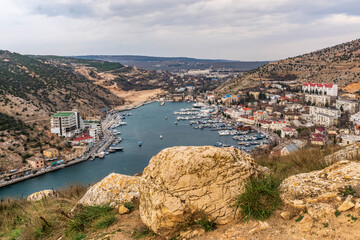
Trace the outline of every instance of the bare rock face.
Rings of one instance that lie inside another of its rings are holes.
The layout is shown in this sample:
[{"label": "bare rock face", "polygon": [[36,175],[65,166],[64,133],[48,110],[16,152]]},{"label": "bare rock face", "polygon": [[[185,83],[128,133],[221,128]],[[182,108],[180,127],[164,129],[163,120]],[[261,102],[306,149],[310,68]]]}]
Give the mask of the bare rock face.
[{"label": "bare rock face", "polygon": [[77,204],[90,205],[90,206],[97,205],[108,204],[115,207],[121,205],[121,203],[131,201],[139,197],[139,186],[140,182],[139,177],[130,176],[112,173],[106,177],[102,180],[91,187],[80,200]]},{"label": "bare rock face", "polygon": [[151,159],[149,164],[145,169],[142,176],[140,187],[140,215],[143,222],[156,233],[166,237],[170,237],[178,231],[182,226],[186,226],[199,213],[206,214],[210,220],[214,220],[218,224],[224,224],[234,219],[235,212],[234,203],[235,197],[244,191],[244,183],[251,177],[256,177],[260,174],[266,172],[266,169],[256,164],[251,157],[251,156],[235,148],[220,148],[208,146],[202,147],[174,147],[163,150]]},{"label": "bare rock face", "polygon": [[357,157],[360,153],[360,143],[356,143],[356,144],[351,145],[330,155],[326,156],[323,160],[328,164],[330,164],[338,161],[350,159]]},{"label": "bare rock face", "polygon": [[27,197],[27,201],[32,202],[40,201],[41,200],[45,198],[51,197],[55,195],[55,192],[52,190],[42,190],[44,191],[40,191],[32,194]]},{"label": "bare rock face", "polygon": [[340,161],[322,170],[305,173],[292,176],[284,180],[280,186],[281,196],[283,202],[292,207],[300,209],[305,208],[312,214],[314,218],[321,218],[322,216],[330,214],[335,211],[337,205],[339,189],[347,185],[356,186],[360,183],[360,162]]}]

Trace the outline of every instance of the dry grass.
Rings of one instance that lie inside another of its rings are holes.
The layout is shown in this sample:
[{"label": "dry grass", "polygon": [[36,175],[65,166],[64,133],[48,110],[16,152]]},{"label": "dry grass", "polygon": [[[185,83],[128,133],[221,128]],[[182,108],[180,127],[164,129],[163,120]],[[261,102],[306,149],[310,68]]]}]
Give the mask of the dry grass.
[{"label": "dry grass", "polygon": [[312,171],[322,169],[327,167],[326,163],[322,160],[324,157],[339,150],[339,147],[335,146],[327,146],[323,148],[317,147],[307,147],[303,148],[296,152],[285,156],[271,157],[267,154],[261,154],[254,156],[256,162],[261,165],[267,167],[273,171],[273,175],[277,177],[281,181],[287,177],[293,175]]},{"label": "dry grass", "polygon": [[62,236],[71,218],[68,214],[76,203],[83,195],[87,189],[86,187],[76,185],[66,189],[58,191],[56,197],[49,198],[38,202],[32,203],[27,202],[26,199],[9,199],[3,200],[0,204],[0,238],[15,239],[57,239]]}]

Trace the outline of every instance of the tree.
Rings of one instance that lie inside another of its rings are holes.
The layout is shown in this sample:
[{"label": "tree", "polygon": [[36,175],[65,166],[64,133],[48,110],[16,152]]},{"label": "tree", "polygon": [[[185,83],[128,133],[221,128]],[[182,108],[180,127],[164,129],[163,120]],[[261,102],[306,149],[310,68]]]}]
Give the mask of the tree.
[{"label": "tree", "polygon": [[339,111],[344,112],[343,106],[341,104],[340,109],[341,110]]},{"label": "tree", "polygon": [[328,108],[329,106],[328,101],[326,99],[325,107]]}]

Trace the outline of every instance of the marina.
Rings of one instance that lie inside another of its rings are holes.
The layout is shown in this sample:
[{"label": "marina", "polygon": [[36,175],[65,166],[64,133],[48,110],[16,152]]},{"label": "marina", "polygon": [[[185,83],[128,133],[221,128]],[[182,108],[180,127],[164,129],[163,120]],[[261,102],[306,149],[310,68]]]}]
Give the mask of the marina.
[{"label": "marina", "polygon": [[[72,184],[83,184],[88,185],[96,182],[113,172],[130,175],[142,172],[151,158],[164,148],[175,146],[186,146],[191,145],[196,146],[209,145],[213,146],[222,143],[218,146],[225,146],[244,147],[244,150],[250,150],[255,149],[256,145],[239,145],[237,140],[232,138],[236,136],[246,136],[244,135],[229,135],[219,136],[218,129],[235,127],[213,116],[208,118],[209,112],[198,110],[196,111],[206,113],[201,119],[191,120],[186,120],[179,122],[175,119],[179,116],[173,113],[182,109],[192,109],[193,104],[181,102],[182,103],[168,102],[162,106],[157,103],[148,104],[140,108],[134,109],[130,111],[120,112],[118,115],[125,118],[118,118],[124,122],[126,118],[127,125],[120,125],[113,128],[108,127],[110,133],[115,130],[120,133],[111,137],[109,141],[99,148],[99,154],[95,157],[93,161],[81,161],[75,162],[69,167],[60,166],[56,171],[52,171],[42,175],[4,187],[0,189],[0,199],[12,196],[26,196],[34,192],[46,189],[56,189],[65,187]],[[123,148],[123,150],[111,148],[111,145]],[[214,125],[211,127],[201,126],[207,124]],[[254,131],[250,135],[258,135]],[[197,116],[195,115],[183,115],[186,116]],[[204,127],[199,129],[195,127]]]}]

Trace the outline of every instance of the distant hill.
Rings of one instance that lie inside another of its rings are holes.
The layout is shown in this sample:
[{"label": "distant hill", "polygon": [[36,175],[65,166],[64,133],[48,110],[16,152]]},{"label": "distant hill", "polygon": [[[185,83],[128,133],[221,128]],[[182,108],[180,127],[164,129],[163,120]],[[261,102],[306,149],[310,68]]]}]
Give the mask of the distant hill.
[{"label": "distant hill", "polygon": [[263,81],[276,80],[296,80],[300,82],[313,82],[334,83],[343,87],[360,81],[360,39],[352,41],[299,56],[286,59],[270,63],[266,65],[250,71],[236,78],[230,80],[221,85],[217,90],[219,92],[235,92],[240,89],[258,85]]},{"label": "distant hill", "polygon": [[[65,66],[58,66],[47,59],[43,57],[30,56],[26,56],[6,51],[0,51],[0,100],[5,103],[5,99],[9,99],[10,96],[17,97],[38,108],[47,112],[52,112],[60,110],[70,110],[73,108],[80,108],[92,112],[98,112],[100,108],[119,105],[122,101],[108,90],[100,86],[96,85],[91,81],[84,77],[75,73],[70,69]],[[105,67],[104,63],[98,62],[99,67]]]},{"label": "distant hill", "polygon": [[257,67],[262,66],[268,63],[268,61],[248,61],[237,61],[217,59],[213,60],[209,59],[199,59],[183,57],[159,57],[147,56],[125,55],[89,55],[85,56],[75,56],[76,58],[85,59],[103,60],[113,62],[118,62],[130,66],[135,66],[146,69],[151,70],[157,70],[174,71],[181,70],[202,69],[215,68],[213,69],[229,68],[241,71],[248,71]]}]

